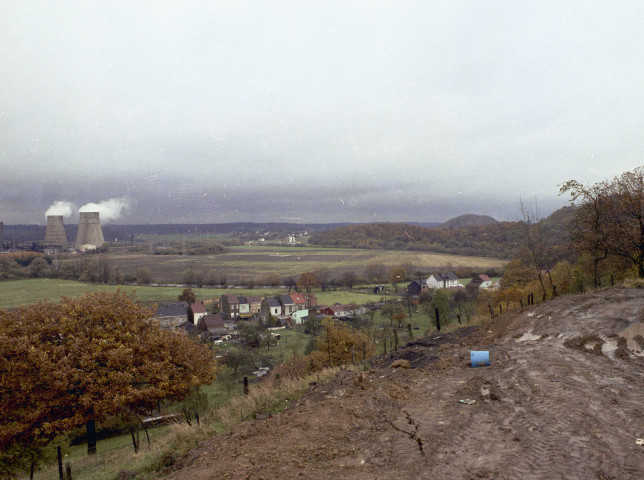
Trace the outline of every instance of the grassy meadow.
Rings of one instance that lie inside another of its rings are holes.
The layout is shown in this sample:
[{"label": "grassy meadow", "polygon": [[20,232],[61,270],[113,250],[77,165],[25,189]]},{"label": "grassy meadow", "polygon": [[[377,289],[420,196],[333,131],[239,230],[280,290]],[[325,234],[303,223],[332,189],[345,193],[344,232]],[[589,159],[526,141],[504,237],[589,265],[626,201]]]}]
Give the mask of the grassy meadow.
[{"label": "grassy meadow", "polygon": [[[46,299],[57,302],[62,296],[71,297],[76,297],[88,292],[92,293],[102,291],[112,292],[119,288],[129,292],[134,292],[137,298],[147,305],[176,301],[178,296],[183,291],[184,286],[122,286],[87,283],[69,280],[51,279],[26,279],[0,282],[0,309],[7,310],[18,308],[22,305],[28,305]],[[369,288],[364,289],[325,291],[314,291],[319,304],[326,305],[337,303],[346,304],[350,303],[361,304],[378,301],[381,297],[372,293]],[[231,288],[227,289],[207,288],[192,288],[198,300],[204,300],[218,298],[225,293],[233,293],[239,295],[249,295],[268,296],[288,292],[288,290],[273,288]]]}]

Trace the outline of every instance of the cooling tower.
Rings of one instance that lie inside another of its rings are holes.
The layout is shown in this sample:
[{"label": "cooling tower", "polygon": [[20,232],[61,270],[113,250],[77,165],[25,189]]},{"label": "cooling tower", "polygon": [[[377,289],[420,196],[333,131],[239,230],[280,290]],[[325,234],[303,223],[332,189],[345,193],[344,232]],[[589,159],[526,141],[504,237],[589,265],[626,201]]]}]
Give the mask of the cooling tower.
[{"label": "cooling tower", "polygon": [[89,249],[99,247],[105,243],[104,238],[100,224],[99,216],[99,212],[80,212],[79,225],[78,231],[75,243],[75,249],[82,251]]},{"label": "cooling tower", "polygon": [[51,215],[47,217],[47,225],[45,234],[44,245],[47,247],[53,247],[63,249],[67,249],[67,239],[63,221],[63,216]]}]

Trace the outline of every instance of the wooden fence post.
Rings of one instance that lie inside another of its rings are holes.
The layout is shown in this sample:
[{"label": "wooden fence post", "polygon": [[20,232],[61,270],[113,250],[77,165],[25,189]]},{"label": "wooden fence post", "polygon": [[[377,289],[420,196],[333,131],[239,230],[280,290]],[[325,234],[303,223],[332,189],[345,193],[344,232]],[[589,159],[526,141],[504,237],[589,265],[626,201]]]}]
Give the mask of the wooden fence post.
[{"label": "wooden fence post", "polygon": [[57,456],[58,464],[59,476],[59,480],[64,480],[63,468],[62,457],[62,450],[61,446],[57,446]]}]

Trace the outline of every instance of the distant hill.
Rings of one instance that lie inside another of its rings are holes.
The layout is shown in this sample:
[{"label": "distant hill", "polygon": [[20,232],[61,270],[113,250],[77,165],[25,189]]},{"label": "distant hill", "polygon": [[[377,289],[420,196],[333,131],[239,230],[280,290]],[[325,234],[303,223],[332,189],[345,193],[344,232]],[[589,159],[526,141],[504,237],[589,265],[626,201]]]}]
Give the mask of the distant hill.
[{"label": "distant hill", "polygon": [[[512,258],[517,254],[523,243],[525,236],[525,224],[521,222],[499,222],[490,217],[471,215],[465,215],[452,220],[456,221],[464,217],[466,222],[473,217],[481,219],[489,219],[487,224],[479,225],[442,225],[438,227],[428,228],[406,223],[380,223],[349,225],[329,230],[314,232],[309,239],[309,244],[339,247],[362,248],[376,248],[398,250],[414,250],[463,255],[503,258]],[[568,234],[566,226],[573,212],[572,207],[563,207],[542,221],[543,232],[550,246],[554,246],[552,259],[565,258],[568,250]]]},{"label": "distant hill", "polygon": [[403,223],[378,223],[346,226],[326,231],[314,232],[309,239],[309,244],[341,247],[362,248],[377,248],[397,250],[417,250],[453,254],[502,258],[511,258],[518,249],[523,233],[518,222],[500,222],[493,225],[448,228],[440,227],[429,228]]},{"label": "distant hill", "polygon": [[464,214],[449,220],[440,225],[442,227],[452,228],[455,227],[464,227],[481,226],[492,225],[500,222],[489,216],[472,214]]}]

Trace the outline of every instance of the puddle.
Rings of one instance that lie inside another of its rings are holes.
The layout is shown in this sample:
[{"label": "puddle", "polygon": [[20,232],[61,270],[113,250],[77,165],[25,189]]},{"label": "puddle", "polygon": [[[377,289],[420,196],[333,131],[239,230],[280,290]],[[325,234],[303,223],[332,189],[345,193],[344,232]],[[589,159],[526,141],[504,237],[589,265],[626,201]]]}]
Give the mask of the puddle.
[{"label": "puddle", "polygon": [[605,341],[601,348],[601,350],[603,354],[610,354],[614,353],[615,350],[617,350],[617,340],[609,340]]},{"label": "puddle", "polygon": [[636,324],[632,325],[621,332],[620,336],[626,339],[627,344],[627,348],[632,352],[639,356],[644,356],[644,346],[638,342],[633,338],[639,335],[644,337],[644,321]]}]

